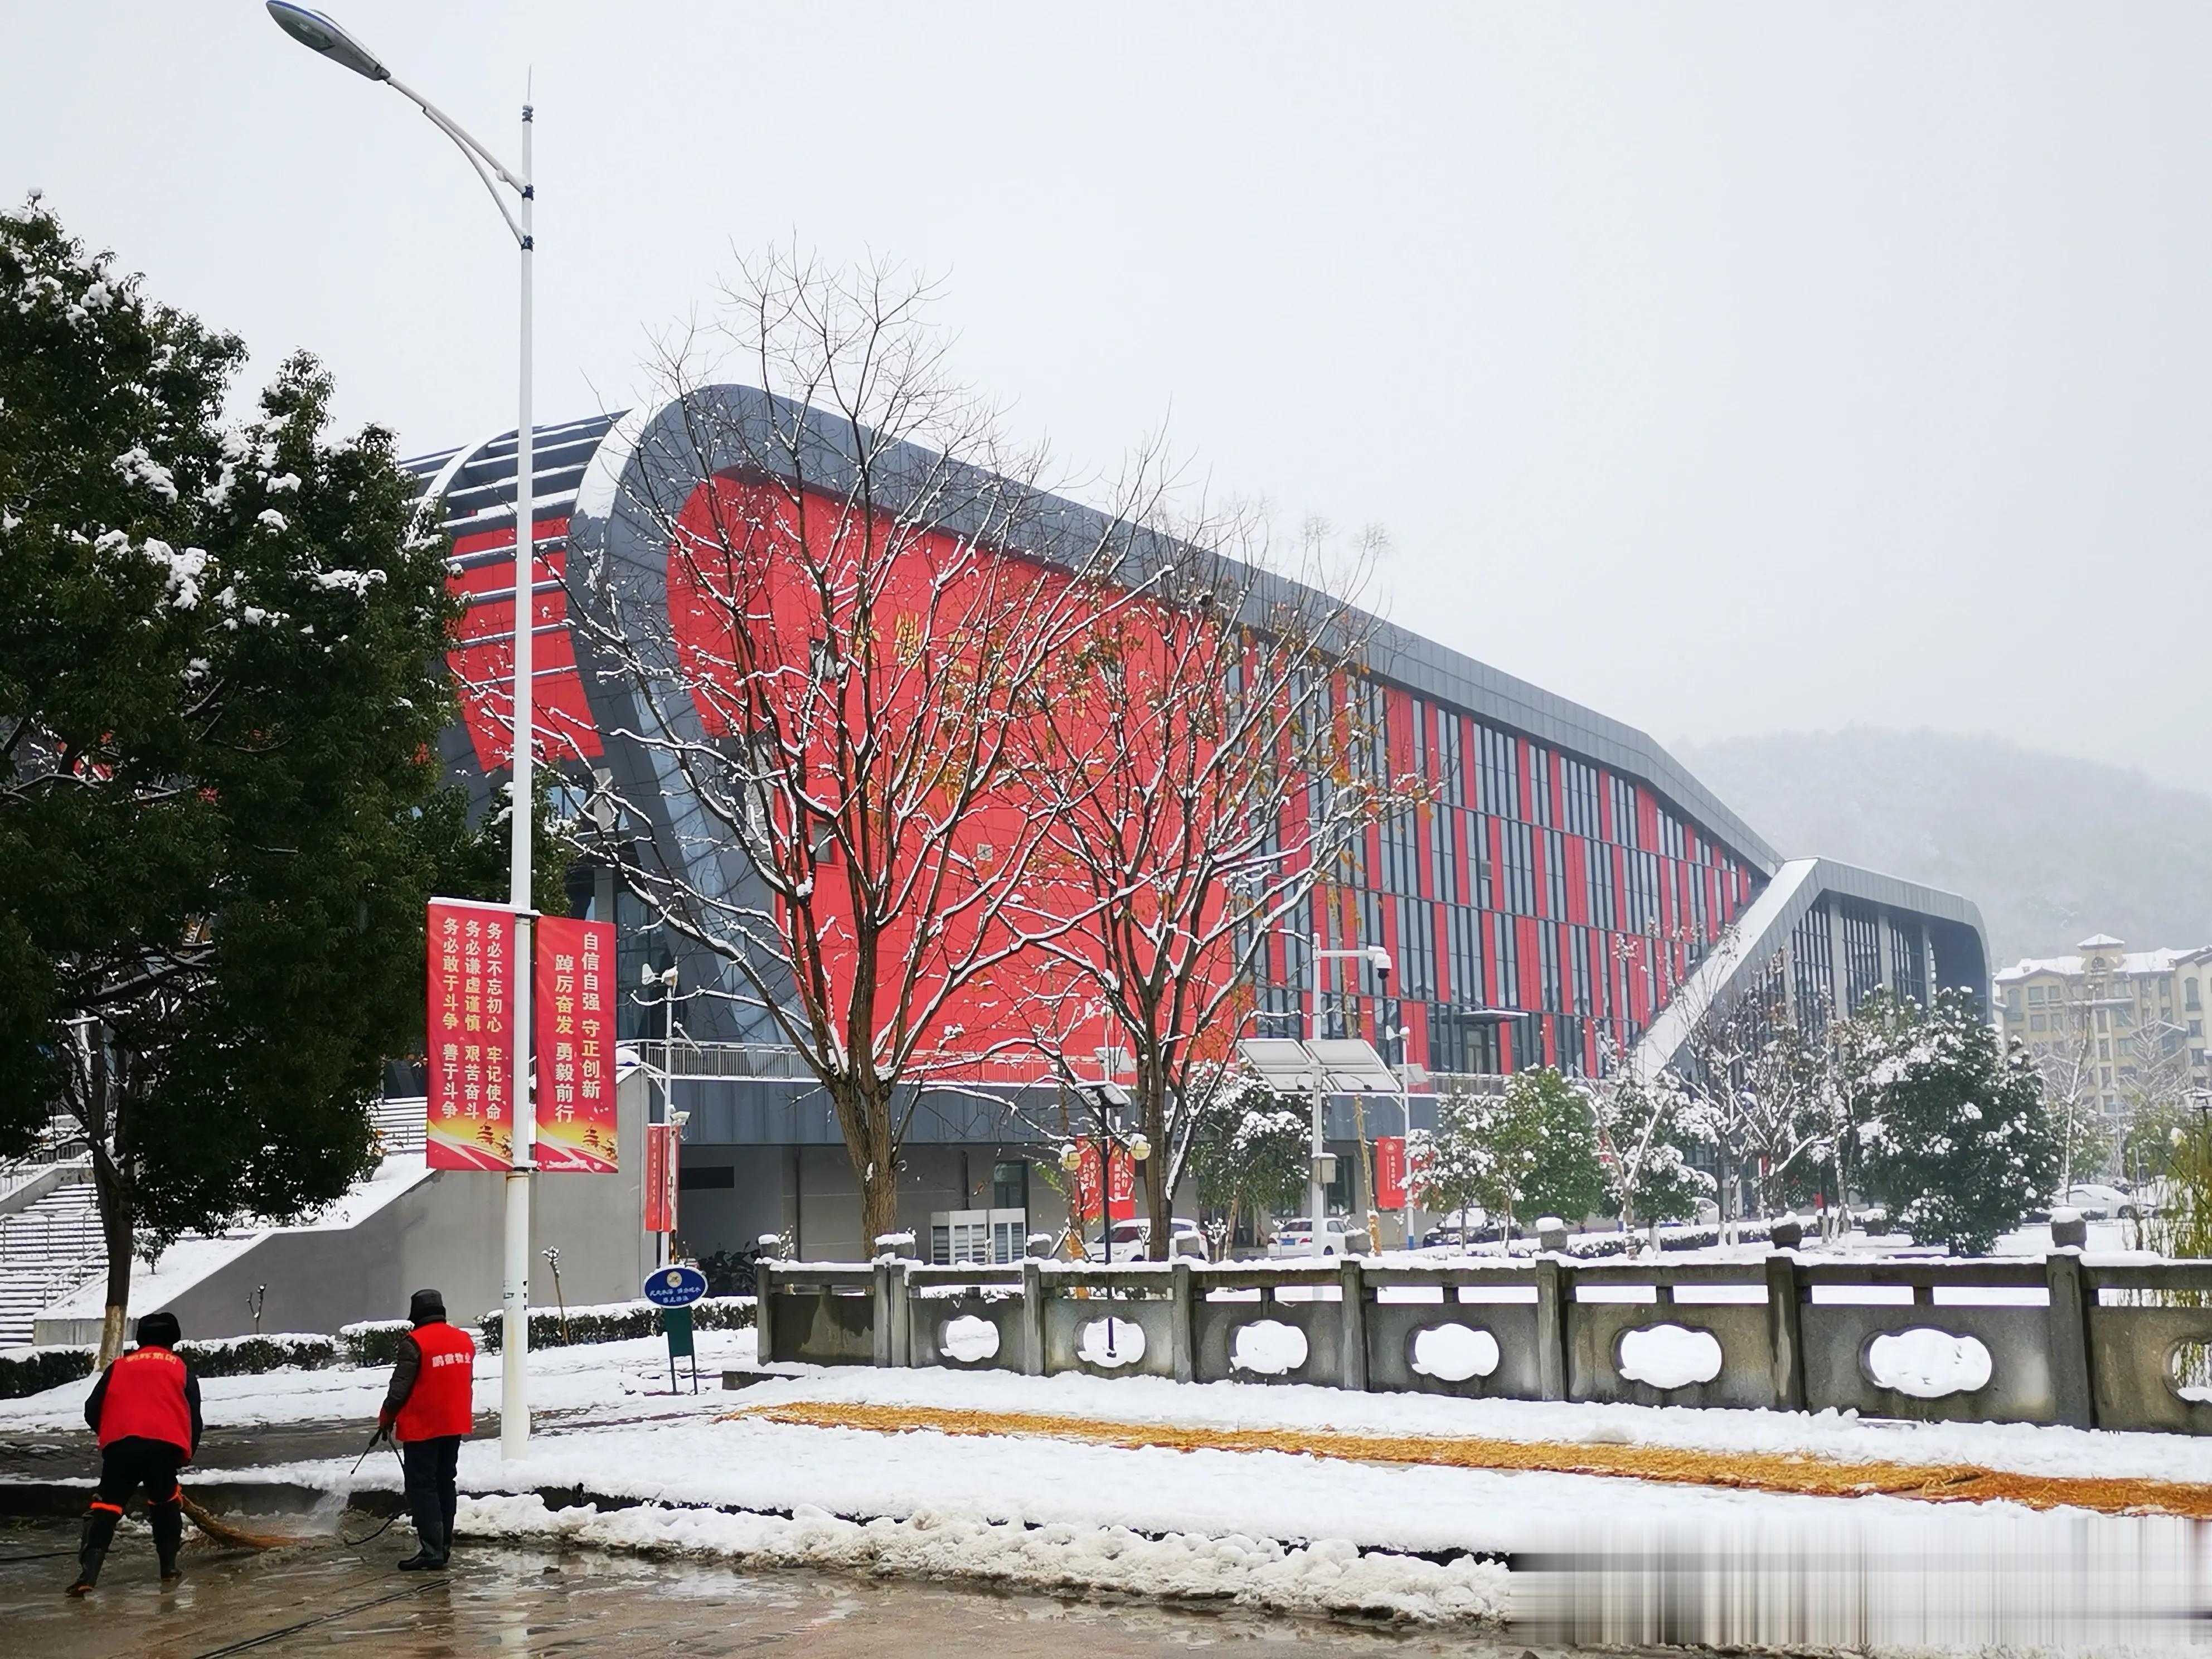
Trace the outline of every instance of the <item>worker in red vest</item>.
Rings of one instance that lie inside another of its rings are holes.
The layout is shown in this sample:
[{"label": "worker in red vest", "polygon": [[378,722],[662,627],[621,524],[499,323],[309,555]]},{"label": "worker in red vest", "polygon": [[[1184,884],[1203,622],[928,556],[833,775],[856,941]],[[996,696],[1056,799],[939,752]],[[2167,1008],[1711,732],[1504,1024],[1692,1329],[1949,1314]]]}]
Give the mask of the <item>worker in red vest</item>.
[{"label": "worker in red vest", "polygon": [[388,1437],[395,1430],[401,1443],[406,1493],[419,1544],[416,1553],[398,1564],[404,1571],[439,1569],[447,1565],[457,1504],[456,1475],[459,1443],[473,1428],[472,1389],[475,1344],[469,1334],[448,1323],[441,1294],[433,1288],[414,1292],[408,1316],[414,1327],[402,1347],[379,1419],[380,1432]]},{"label": "worker in red vest", "polygon": [[175,1315],[156,1311],[139,1319],[136,1347],[112,1361],[88,1398],[84,1414],[101,1448],[101,1478],[82,1523],[77,1576],[68,1593],[81,1596],[94,1589],[125,1506],[133,1492],[143,1486],[164,1587],[173,1585],[181,1576],[178,1563],[184,1521],[176,1471],[196,1454],[204,1430],[198,1380],[174,1350],[181,1334]]}]

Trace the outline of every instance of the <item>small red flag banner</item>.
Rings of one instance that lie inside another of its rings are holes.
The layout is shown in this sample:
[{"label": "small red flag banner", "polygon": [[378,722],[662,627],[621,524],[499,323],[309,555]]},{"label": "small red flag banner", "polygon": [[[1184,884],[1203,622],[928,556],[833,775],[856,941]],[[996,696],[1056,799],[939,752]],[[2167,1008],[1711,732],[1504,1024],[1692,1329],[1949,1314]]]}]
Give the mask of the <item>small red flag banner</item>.
[{"label": "small red flag banner", "polygon": [[514,1087],[514,913],[505,906],[440,897],[428,906],[427,1164],[432,1170],[506,1170],[513,1161]]},{"label": "small red flag banner", "polygon": [[1407,1170],[1405,1140],[1401,1137],[1379,1137],[1375,1140],[1376,1206],[1385,1210],[1402,1208],[1406,1206]]},{"label": "small red flag banner", "polygon": [[535,924],[533,1008],[536,1031],[536,1164],[544,1172],[615,1173],[618,1166],[614,1067],[614,1001],[615,938],[612,924],[548,917]]},{"label": "small red flag banner", "polygon": [[677,1227],[680,1127],[673,1124],[651,1124],[646,1129],[646,1168],[644,1182],[644,1231],[650,1233],[673,1233]]}]

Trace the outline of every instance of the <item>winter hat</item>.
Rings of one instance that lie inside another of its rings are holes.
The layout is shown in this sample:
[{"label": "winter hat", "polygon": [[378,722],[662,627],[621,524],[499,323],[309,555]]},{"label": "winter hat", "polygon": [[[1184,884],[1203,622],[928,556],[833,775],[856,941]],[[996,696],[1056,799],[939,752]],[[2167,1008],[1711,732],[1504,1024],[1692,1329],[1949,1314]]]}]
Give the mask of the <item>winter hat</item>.
[{"label": "winter hat", "polygon": [[173,1348],[181,1339],[180,1324],[174,1314],[167,1311],[159,1311],[143,1316],[137,1323],[137,1338],[139,1346]]},{"label": "winter hat", "polygon": [[408,1317],[412,1323],[417,1325],[444,1321],[447,1317],[447,1311],[441,1291],[431,1288],[416,1291],[411,1297]]}]

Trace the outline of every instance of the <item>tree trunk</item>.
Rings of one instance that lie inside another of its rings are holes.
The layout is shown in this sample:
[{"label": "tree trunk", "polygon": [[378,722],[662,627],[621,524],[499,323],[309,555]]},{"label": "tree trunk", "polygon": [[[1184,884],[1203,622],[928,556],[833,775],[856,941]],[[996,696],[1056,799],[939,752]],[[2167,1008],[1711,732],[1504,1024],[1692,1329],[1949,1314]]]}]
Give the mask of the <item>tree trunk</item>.
[{"label": "tree trunk", "polygon": [[1151,1152],[1144,1165],[1150,1236],[1147,1254],[1152,1261],[1168,1261],[1172,1243],[1170,1212],[1172,1196],[1161,1176],[1169,1163],[1164,1081],[1155,1073],[1140,1076],[1142,1128]]},{"label": "tree trunk", "polygon": [[96,1151],[93,1160],[95,1188],[106,1255],[105,1307],[101,1338],[94,1368],[102,1370],[121,1352],[125,1340],[135,1241],[135,1219],[123,1177],[103,1152]]},{"label": "tree trunk", "polygon": [[898,1231],[897,1149],[893,1137],[888,1103],[863,1078],[843,1080],[833,1098],[861,1200],[862,1255],[871,1256],[878,1253],[877,1239]]}]

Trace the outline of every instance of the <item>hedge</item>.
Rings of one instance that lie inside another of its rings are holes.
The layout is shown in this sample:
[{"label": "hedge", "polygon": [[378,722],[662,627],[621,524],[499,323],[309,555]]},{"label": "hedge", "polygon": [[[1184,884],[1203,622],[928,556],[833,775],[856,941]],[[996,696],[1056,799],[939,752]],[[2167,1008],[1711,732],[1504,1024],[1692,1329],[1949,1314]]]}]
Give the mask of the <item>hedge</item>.
[{"label": "hedge", "polygon": [[[177,1349],[200,1377],[217,1377],[260,1374],[288,1366],[317,1370],[356,1356],[338,1339],[321,1334],[284,1334],[181,1342]],[[89,1346],[47,1346],[15,1349],[0,1353],[0,1398],[21,1398],[82,1379],[92,1374],[96,1350]]]},{"label": "hedge", "polygon": [[27,1396],[89,1376],[95,1350],[89,1348],[46,1346],[18,1348],[0,1355],[0,1398],[12,1399]]},{"label": "hedge", "polygon": [[[534,1306],[531,1310],[530,1340],[532,1348],[588,1344],[653,1336],[660,1334],[659,1307],[641,1299],[635,1302],[592,1305],[568,1310],[565,1317],[567,1334],[563,1335],[563,1316],[559,1310]],[[695,1330],[750,1329],[756,1322],[756,1300],[750,1297],[705,1297],[691,1305]],[[503,1332],[503,1314],[495,1309],[480,1316],[480,1349],[489,1353],[500,1351]]]}]

